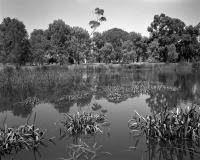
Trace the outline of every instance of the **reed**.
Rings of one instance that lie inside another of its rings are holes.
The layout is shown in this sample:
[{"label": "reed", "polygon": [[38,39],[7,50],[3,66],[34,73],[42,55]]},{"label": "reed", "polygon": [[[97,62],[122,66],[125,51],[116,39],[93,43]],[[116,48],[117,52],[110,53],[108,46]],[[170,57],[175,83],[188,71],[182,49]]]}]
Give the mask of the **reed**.
[{"label": "reed", "polygon": [[29,118],[30,120],[31,114],[29,117],[26,124],[18,126],[19,127],[8,127],[6,123],[5,124],[6,118],[5,119],[3,123],[3,127],[0,128],[0,158],[9,155],[13,154],[25,149],[26,150],[31,150],[36,151],[40,145],[46,146],[45,142],[52,142],[53,144],[53,138],[47,139],[44,137],[45,131],[41,130],[41,129],[36,127],[35,123],[36,117],[36,113],[34,116],[34,120],[33,124],[28,124]]},{"label": "reed", "polygon": [[145,117],[141,116],[138,112],[135,111],[135,116],[133,116],[133,118],[128,121],[128,125],[131,132],[136,134],[139,135],[143,134],[147,137],[149,137],[155,139],[159,141],[168,141],[177,139],[182,140],[187,139],[191,140],[195,142],[198,142],[200,138],[200,108],[197,106],[189,106],[185,108],[183,108],[179,107],[175,110],[168,111],[167,109],[162,113],[149,115]]},{"label": "reed", "polygon": [[5,127],[0,129],[0,155],[3,156],[18,152],[24,149],[28,150],[37,148],[42,142],[44,140],[44,131],[42,131],[34,125],[30,125],[26,124],[27,125],[21,125],[18,127],[17,128],[7,127],[7,125],[5,125]]},{"label": "reed", "polygon": [[104,114],[93,114],[92,112],[88,113],[84,112],[77,112],[76,114],[72,115],[68,114],[64,114],[64,118],[63,119],[58,121],[58,124],[60,124],[65,133],[66,133],[75,137],[77,136],[84,135],[88,136],[89,135],[94,135],[98,133],[102,133],[102,131],[100,128],[100,124],[102,124],[107,121],[107,120]]},{"label": "reed", "polygon": [[42,67],[44,68],[40,68],[24,69],[16,70],[12,68],[5,68],[4,70],[0,71],[0,88],[3,89],[23,89],[33,87],[46,87],[64,84],[66,84],[66,82],[70,82],[72,79],[74,74],[77,74],[74,72],[66,70],[68,69],[62,68],[57,68],[59,69],[54,68]]}]

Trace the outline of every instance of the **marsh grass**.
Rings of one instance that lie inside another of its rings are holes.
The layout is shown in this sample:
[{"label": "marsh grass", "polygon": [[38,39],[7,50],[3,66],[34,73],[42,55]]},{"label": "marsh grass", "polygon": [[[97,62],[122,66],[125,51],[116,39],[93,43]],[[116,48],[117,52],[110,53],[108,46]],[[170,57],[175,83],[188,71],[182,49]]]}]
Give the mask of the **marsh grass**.
[{"label": "marsh grass", "polygon": [[24,100],[23,101],[14,103],[13,106],[20,105],[26,108],[30,108],[31,109],[37,105],[43,102],[38,98],[35,96],[31,97],[29,97]]},{"label": "marsh grass", "polygon": [[64,115],[63,119],[58,121],[57,124],[61,124],[60,125],[64,134],[67,134],[74,137],[85,135],[83,136],[90,136],[94,135],[98,133],[103,133],[103,132],[100,128],[101,124],[105,123],[107,120],[105,115],[103,114],[93,114],[92,112],[88,113],[82,112],[77,112],[76,114],[72,115],[68,114],[64,114]]},{"label": "marsh grass", "polygon": [[32,87],[41,87],[41,86],[45,87],[59,85],[70,81],[73,77],[72,75],[76,73],[73,73],[64,68],[48,68],[48,66],[45,70],[44,67],[43,68],[39,68],[25,69],[16,70],[12,68],[5,68],[4,70],[0,71],[0,88],[3,89],[24,89]]},{"label": "marsh grass", "polygon": [[137,95],[144,94],[150,94],[150,92],[155,91],[160,92],[158,91],[163,91],[176,92],[180,89],[178,88],[166,85],[164,85],[160,83],[151,82],[147,81],[138,81],[134,82],[133,82],[128,85],[122,86],[111,86],[107,87],[102,91],[105,93],[106,97],[110,102],[119,103],[129,98],[129,97],[133,97]]},{"label": "marsh grass", "polygon": [[150,154],[148,155],[151,159],[166,160],[181,160],[187,157],[187,159],[194,159],[194,157],[200,157],[200,109],[198,105],[193,105],[184,108],[179,106],[175,109],[171,110],[167,110],[167,108],[161,113],[158,114],[154,113],[150,115],[146,116],[142,116],[136,111],[132,118],[128,121],[128,125],[130,132],[136,139],[135,145],[127,147],[129,148],[125,151],[137,151],[138,146],[140,141],[142,137],[146,137],[147,150],[142,153],[142,159],[145,153]]},{"label": "marsh grass", "polygon": [[170,111],[169,112],[166,108],[164,112],[157,114],[155,113],[151,115],[149,115],[145,117],[141,116],[138,112],[135,111],[135,115],[128,122],[129,129],[134,133],[139,134],[143,134],[147,137],[150,137],[159,141],[168,141],[177,139],[180,140],[188,139],[193,141],[199,143],[200,137],[200,110],[199,106],[189,106],[185,108],[178,107],[176,110]]},{"label": "marsh grass", "polygon": [[52,138],[50,139],[49,140],[44,137],[45,131],[40,130],[42,129],[37,128],[35,124],[36,114],[35,115],[33,124],[28,124],[28,122],[30,118],[30,115],[29,117],[26,124],[18,126],[19,127],[8,127],[6,123],[6,118],[3,123],[3,127],[0,128],[0,157],[4,157],[8,155],[11,155],[25,149],[26,150],[30,150],[37,151],[38,147],[41,145],[46,146],[45,142],[52,142]]}]

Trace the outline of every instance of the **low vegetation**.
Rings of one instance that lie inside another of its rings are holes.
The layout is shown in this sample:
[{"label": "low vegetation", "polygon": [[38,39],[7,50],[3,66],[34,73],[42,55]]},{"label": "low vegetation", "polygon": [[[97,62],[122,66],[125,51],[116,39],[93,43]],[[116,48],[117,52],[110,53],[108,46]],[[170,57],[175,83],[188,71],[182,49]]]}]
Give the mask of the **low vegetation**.
[{"label": "low vegetation", "polygon": [[45,142],[50,142],[51,140],[50,138],[49,140],[44,137],[45,132],[38,128],[37,128],[35,124],[28,125],[30,124],[21,125],[17,127],[8,127],[5,123],[4,127],[0,128],[0,157],[4,157],[4,156],[13,154],[25,149],[26,150],[37,150],[37,149],[40,145],[44,145]]},{"label": "low vegetation", "polygon": [[101,129],[100,128],[100,124],[102,124],[106,122],[107,120],[105,115],[103,114],[93,114],[92,112],[88,113],[82,112],[78,112],[73,115],[68,114],[64,114],[64,116],[62,120],[58,121],[58,125],[59,123],[63,129],[65,135],[66,133],[74,137],[83,135],[87,136],[94,135],[98,133],[103,133]]},{"label": "low vegetation", "polygon": [[199,106],[191,106],[184,109],[180,107],[177,108],[176,111],[168,111],[166,110],[162,113],[150,115],[144,117],[135,111],[135,116],[133,116],[133,118],[129,120],[128,125],[130,129],[133,133],[140,134],[144,134],[147,138],[149,137],[155,139],[159,141],[169,141],[177,139],[179,140],[183,140],[187,139],[191,140],[195,142],[199,142],[200,138],[200,110]]}]

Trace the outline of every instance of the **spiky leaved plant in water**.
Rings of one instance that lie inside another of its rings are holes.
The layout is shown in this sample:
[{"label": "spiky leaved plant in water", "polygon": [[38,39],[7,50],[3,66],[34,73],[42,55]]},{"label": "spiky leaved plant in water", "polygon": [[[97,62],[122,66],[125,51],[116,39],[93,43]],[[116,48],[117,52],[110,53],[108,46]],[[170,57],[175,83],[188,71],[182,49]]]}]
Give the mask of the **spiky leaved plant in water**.
[{"label": "spiky leaved plant in water", "polygon": [[75,136],[84,135],[88,136],[89,135],[93,135],[98,133],[102,133],[102,131],[100,128],[100,124],[106,122],[104,121],[108,121],[107,120],[105,116],[106,115],[100,114],[93,114],[92,112],[88,113],[84,112],[77,112],[77,113],[73,115],[65,114],[63,119],[58,121],[59,125],[60,123],[62,128],[63,128],[64,132],[70,135]]},{"label": "spiky leaved plant in water", "polygon": [[158,140],[163,140],[165,141],[177,139],[189,139],[193,141],[199,141],[200,135],[200,110],[198,106],[192,106],[184,109],[179,107],[175,110],[177,111],[166,111],[162,113],[150,115],[144,117],[135,111],[135,116],[131,119],[129,120],[128,125],[131,131],[136,132],[140,134],[144,134],[148,137],[154,138]]},{"label": "spiky leaved plant in water", "polygon": [[32,123],[30,126],[28,123],[29,118],[26,123],[25,125],[21,125],[17,127],[7,127],[7,126],[4,119],[4,121],[3,123],[4,127],[0,128],[0,157],[5,157],[3,156],[9,155],[13,153],[16,153],[24,149],[29,150],[37,150],[38,146],[45,144],[42,142],[47,141],[48,141],[52,142],[52,138],[48,140],[46,138],[45,140],[44,134],[45,132],[38,128],[36,128],[35,123],[36,115],[35,113],[33,125]]}]

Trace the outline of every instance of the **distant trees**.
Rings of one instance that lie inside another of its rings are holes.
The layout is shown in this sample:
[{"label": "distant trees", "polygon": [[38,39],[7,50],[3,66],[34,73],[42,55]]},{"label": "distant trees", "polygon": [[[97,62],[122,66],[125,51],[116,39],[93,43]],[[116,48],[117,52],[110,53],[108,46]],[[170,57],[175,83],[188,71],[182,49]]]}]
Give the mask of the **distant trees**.
[{"label": "distant trees", "polygon": [[141,34],[134,32],[130,32],[128,38],[128,40],[124,42],[122,48],[123,48],[124,56],[123,61],[130,62],[134,62],[145,61],[147,58],[146,50],[147,46],[147,40],[146,38],[141,36]]},{"label": "distant trees", "polygon": [[7,17],[8,18],[4,18],[3,21],[0,25],[0,58],[1,62],[6,63],[13,63],[17,65],[22,65],[29,61],[31,60],[29,59],[31,54],[30,49],[30,45],[28,39],[28,35],[24,25],[23,22],[20,21],[14,18],[14,19]]},{"label": "distant trees", "polygon": [[105,44],[105,40],[103,38],[102,34],[98,32],[94,32],[93,34],[92,43],[92,56],[91,54],[93,61],[100,62],[98,63],[102,62],[102,58],[100,50],[104,45]]},{"label": "distant trees", "polygon": [[102,36],[103,36],[104,41],[109,43],[113,46],[115,53],[114,51],[113,55],[114,53],[113,58],[112,60],[116,62],[121,62],[123,56],[122,51],[122,44],[127,40],[128,40],[129,35],[128,32],[125,31],[121,29],[116,28],[112,28],[114,29],[111,29],[107,31],[103,32]]},{"label": "distant trees", "polygon": [[[133,32],[129,33],[121,29],[117,28],[114,28],[109,30],[102,33],[95,32],[92,40],[95,42],[94,54],[96,57],[97,62],[105,62],[103,61],[109,62],[122,63],[127,62],[125,63],[133,62],[144,61],[148,58],[147,51],[147,44],[148,38],[144,37],[141,36],[141,34]],[[106,60],[102,58],[104,53],[103,53],[108,46],[109,43],[110,48],[112,48],[111,52],[107,58]]]},{"label": "distant trees", "polygon": [[119,63],[128,63],[145,61],[152,62],[168,62],[170,63],[184,61],[191,62],[200,60],[200,23],[195,26],[190,25],[186,26],[184,22],[179,19],[166,16],[165,14],[155,15],[153,21],[148,28],[150,34],[150,38],[144,37],[139,33],[133,32],[129,33],[119,28],[113,28],[103,32],[104,33],[95,32],[102,22],[106,21],[103,9],[95,8],[95,14],[97,19],[89,22],[90,27],[93,29],[92,36],[84,29],[80,27],[72,27],[68,25],[61,19],[55,20],[50,24],[46,30],[36,29],[28,36],[25,26],[22,22],[16,19],[4,18],[0,26],[0,63],[12,63],[16,65],[25,65],[27,62],[37,64],[35,65],[55,62],[60,64],[69,63],[77,63],[77,64],[90,62]]},{"label": "distant trees", "polygon": [[150,41],[153,42],[153,41],[158,43],[157,50],[158,55],[157,53],[156,56],[154,51],[152,55],[150,55],[154,58],[164,62],[176,62],[181,60],[186,61],[192,61],[194,57],[198,54],[198,49],[195,49],[199,44],[197,40],[199,33],[198,27],[188,26],[186,26],[184,22],[179,19],[175,18],[172,18],[163,14],[159,14],[161,15],[155,15],[153,21],[149,27],[148,26],[148,30],[150,33]]},{"label": "distant trees", "polygon": [[[48,49],[47,53],[49,57],[54,57],[52,58],[58,59],[58,61],[62,60],[64,56],[65,57],[69,57],[69,50],[71,42],[71,27],[64,22],[63,20],[59,19],[58,20],[54,20],[53,23],[49,24],[49,26],[47,30],[46,31],[46,38],[50,46]],[[64,62],[60,62],[62,63]]]},{"label": "distant trees", "polygon": [[87,59],[89,55],[90,49],[90,38],[89,33],[85,30],[79,27],[73,27],[71,31],[72,31],[71,35],[71,39],[69,47],[69,56],[73,57],[75,61],[79,64],[81,62],[86,62]]},{"label": "distant trees", "polygon": [[46,38],[46,32],[40,29],[36,29],[31,33],[30,38],[31,50],[33,54],[32,55],[32,63],[40,64],[44,64],[42,63],[46,62],[45,56],[48,54],[48,51],[51,46],[49,41]]},{"label": "distant trees", "polygon": [[113,56],[114,50],[113,45],[112,44],[107,42],[108,43],[104,43],[106,44],[100,49],[100,56],[102,60],[102,62],[109,63],[111,63],[112,60],[114,55]]},{"label": "distant trees", "polygon": [[181,38],[177,46],[178,51],[180,56],[179,59],[182,60],[189,61],[193,61],[197,58],[199,57],[199,49],[200,45],[197,39],[197,38],[200,34],[198,28],[196,26],[194,27],[190,25],[191,26],[186,26],[183,33],[182,34]]},{"label": "distant trees", "polygon": [[30,42],[32,47],[33,57],[34,62],[40,63],[41,64],[48,61],[49,58],[55,62],[59,62],[60,64],[67,63],[73,63],[77,62],[78,63],[83,62],[83,60],[87,58],[87,55],[89,51],[90,39],[89,33],[85,30],[80,27],[71,27],[61,20],[56,20],[52,22],[54,23],[49,24],[49,25],[48,29],[44,31],[42,30],[35,30],[31,33]]}]

